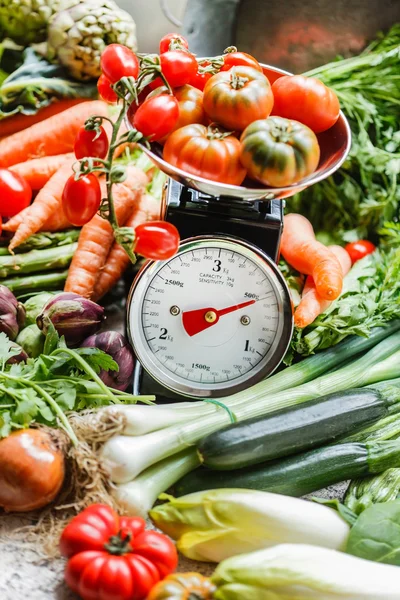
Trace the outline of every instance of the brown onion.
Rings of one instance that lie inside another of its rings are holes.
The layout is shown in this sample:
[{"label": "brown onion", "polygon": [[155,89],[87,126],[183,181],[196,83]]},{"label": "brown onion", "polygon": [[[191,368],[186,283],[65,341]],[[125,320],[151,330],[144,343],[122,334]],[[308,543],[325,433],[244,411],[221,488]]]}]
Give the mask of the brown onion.
[{"label": "brown onion", "polygon": [[63,449],[65,442],[64,436],[60,431],[41,429],[27,429],[14,432],[0,441],[0,506],[9,512],[22,512],[39,509],[45,506],[55,499],[63,484],[65,472],[65,455]]}]

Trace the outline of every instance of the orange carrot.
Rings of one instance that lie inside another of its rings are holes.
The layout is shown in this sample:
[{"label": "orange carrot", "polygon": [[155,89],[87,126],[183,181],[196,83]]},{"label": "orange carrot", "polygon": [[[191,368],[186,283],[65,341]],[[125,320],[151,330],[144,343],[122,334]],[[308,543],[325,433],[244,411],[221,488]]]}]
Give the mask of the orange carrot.
[{"label": "orange carrot", "polygon": [[[310,324],[331,305],[331,302],[323,299],[319,296],[312,276],[308,276],[303,291],[301,301],[297,307],[294,314],[294,320],[296,327],[303,328]],[[334,254],[339,261],[344,276],[348,273],[351,267],[351,259],[345,249],[339,246],[330,246],[329,248]]]},{"label": "orange carrot", "polygon": [[47,119],[33,125],[27,129],[14,134],[0,142],[0,167],[6,167],[38,157],[67,153],[73,150],[76,134],[79,128],[83,125],[87,118],[93,115],[107,115],[107,104],[101,101],[90,101],[81,103]]},{"label": "orange carrot", "polygon": [[[53,232],[65,230],[73,226],[68,220],[61,206],[57,211],[53,213],[47,221],[42,226],[39,231],[44,231]],[[3,229],[10,232],[15,232],[19,226],[27,217],[33,206],[31,205],[13,217],[6,223],[3,225]]]},{"label": "orange carrot", "polygon": [[86,99],[77,98],[79,99],[66,99],[53,102],[49,105],[39,110],[36,114],[30,115],[25,115],[20,113],[0,120],[0,133],[1,137],[9,136],[13,134],[28,128],[37,123],[66,110],[77,104],[89,101]]},{"label": "orange carrot", "polygon": [[62,195],[65,184],[67,180],[72,173],[72,166],[76,159],[73,158],[66,161],[63,165],[50,179],[37,195],[35,200],[26,214],[24,214],[23,221],[18,227],[9,245],[9,250],[11,251],[22,243],[32,235],[41,229],[46,222],[58,211],[60,211],[62,204]]},{"label": "orange carrot", "polygon": [[[94,290],[100,271],[104,266],[115,236],[110,223],[96,214],[90,222],[83,226],[79,237],[78,246],[70,266],[64,290],[77,293],[85,297],[90,298]],[[113,187],[115,209],[119,225],[125,223],[139,199],[147,182],[147,178],[143,171],[131,166],[127,168],[128,177],[123,183],[117,184]],[[104,180],[101,184],[104,190]]]},{"label": "orange carrot", "polygon": [[22,176],[27,182],[33,190],[40,190],[47,182],[54,173],[68,160],[73,159],[73,153],[68,154],[61,154],[53,156],[43,157],[34,159],[11,166],[10,170]]},{"label": "orange carrot", "polygon": [[284,217],[284,226],[281,245],[281,251],[283,256],[288,263],[302,274],[312,275],[319,295],[323,299],[332,301],[340,295],[343,283],[343,274],[340,264],[338,260],[331,250],[316,240],[311,223],[304,217],[298,214],[292,213]]},{"label": "orange carrot", "polygon": [[[114,243],[108,256],[104,267],[97,280],[92,297],[93,300],[97,301],[113,288],[130,264],[130,260],[124,249],[121,245]],[[160,201],[149,194],[142,194],[139,198],[137,203],[131,216],[125,224],[128,227],[135,228],[140,224],[152,220],[157,220],[160,216]]]},{"label": "orange carrot", "polygon": [[31,209],[32,205],[31,205],[21,211],[17,214],[9,219],[6,223],[3,224],[3,230],[11,232],[15,232],[26,217]]}]

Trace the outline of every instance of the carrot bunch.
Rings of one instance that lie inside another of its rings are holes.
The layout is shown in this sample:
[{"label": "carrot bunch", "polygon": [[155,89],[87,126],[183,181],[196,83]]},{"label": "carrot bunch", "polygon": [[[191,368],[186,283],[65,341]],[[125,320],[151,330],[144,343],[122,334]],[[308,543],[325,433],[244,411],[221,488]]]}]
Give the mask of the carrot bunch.
[{"label": "carrot bunch", "polygon": [[295,326],[303,328],[310,324],[322,313],[328,308],[332,301],[338,298],[342,290],[344,277],[351,268],[351,261],[349,255],[343,248],[336,246],[327,247],[316,240],[312,225],[306,218],[298,214],[292,213],[284,217],[284,228],[282,237],[281,250],[282,255],[289,264],[301,273],[308,276],[303,290],[301,302],[296,308],[294,316]]}]

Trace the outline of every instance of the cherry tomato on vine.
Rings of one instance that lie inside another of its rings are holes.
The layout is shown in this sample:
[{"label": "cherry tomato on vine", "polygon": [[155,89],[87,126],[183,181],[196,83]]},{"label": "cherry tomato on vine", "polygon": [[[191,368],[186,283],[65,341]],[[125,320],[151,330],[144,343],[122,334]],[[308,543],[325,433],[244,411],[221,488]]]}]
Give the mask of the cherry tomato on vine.
[{"label": "cherry tomato on vine", "polygon": [[198,89],[201,91],[203,91],[206,84],[208,80],[212,77],[212,73],[208,72],[202,72],[198,70],[192,78],[189,83],[189,84]]},{"label": "cherry tomato on vine", "polygon": [[0,216],[5,217],[11,217],[17,214],[27,207],[29,206],[32,196],[32,189],[24,178],[8,169],[0,169]]},{"label": "cherry tomato on vine", "polygon": [[301,75],[283,76],[279,78],[273,83],[272,88],[274,99],[273,114],[285,118],[296,120],[306,125],[316,133],[322,132],[333,126],[339,118],[340,108],[339,101],[334,91],[319,80],[314,78]]},{"label": "cherry tomato on vine", "polygon": [[350,243],[345,246],[345,249],[348,253],[350,257],[353,264],[359,260],[370,254],[374,252],[376,248],[374,244],[368,240],[358,240],[358,241]]},{"label": "cherry tomato on vine", "polygon": [[75,137],[74,151],[76,158],[79,159],[86,157],[92,157],[105,158],[107,154],[109,146],[108,138],[105,130],[101,125],[99,128],[99,132],[92,130],[86,130],[83,125],[78,131],[76,138]]},{"label": "cherry tomato on vine", "polygon": [[133,123],[133,119],[135,114],[140,106],[141,106],[148,96],[151,89],[150,86],[146,86],[146,88],[139,93],[138,98],[138,102],[137,104],[134,100],[131,104],[127,112],[127,117],[130,122]]},{"label": "cherry tomato on vine", "polygon": [[150,82],[148,87],[149,87],[153,90],[158,88],[159,87],[164,86],[164,82],[161,77],[158,77],[151,82]]},{"label": "cherry tomato on vine", "polygon": [[101,56],[100,63],[102,71],[109,81],[114,84],[124,77],[130,76],[136,79],[139,73],[139,60],[132,50],[127,47],[120,44],[111,44],[106,47]]},{"label": "cherry tomato on vine", "polygon": [[160,55],[161,70],[171,87],[179,87],[188,83],[194,76],[198,69],[198,65],[195,56],[188,52],[178,51],[168,51]]},{"label": "cherry tomato on vine", "polygon": [[254,68],[262,73],[262,68],[256,59],[252,56],[246,53],[242,52],[232,52],[224,55],[224,63],[220,70],[222,71],[226,71],[230,70],[233,66],[246,66]]},{"label": "cherry tomato on vine", "polygon": [[133,126],[146,137],[148,137],[153,141],[159,141],[171,132],[179,118],[179,105],[178,101],[174,96],[167,94],[161,94],[146,100],[137,110],[133,118]]},{"label": "cherry tomato on vine", "polygon": [[99,78],[97,84],[97,88],[100,95],[103,100],[109,103],[116,103],[118,99],[117,95],[111,86],[111,82],[106,78],[103,73]]},{"label": "cherry tomato on vine", "polygon": [[165,260],[173,256],[178,249],[180,238],[177,228],[171,223],[163,221],[150,221],[139,225],[135,229],[136,240],[135,241],[134,251],[138,254],[148,259],[159,260]]},{"label": "cherry tomato on vine", "polygon": [[181,50],[179,49],[188,50],[188,41],[184,37],[177,33],[171,33],[164,36],[160,41],[159,51],[161,55],[162,54],[170,50]]},{"label": "cherry tomato on vine", "polygon": [[62,198],[62,205],[65,215],[72,225],[78,226],[82,226],[92,219],[99,209],[101,201],[101,191],[99,182],[97,178],[94,174],[90,174],[81,176],[76,180],[75,175],[71,175],[67,181],[64,188]]}]

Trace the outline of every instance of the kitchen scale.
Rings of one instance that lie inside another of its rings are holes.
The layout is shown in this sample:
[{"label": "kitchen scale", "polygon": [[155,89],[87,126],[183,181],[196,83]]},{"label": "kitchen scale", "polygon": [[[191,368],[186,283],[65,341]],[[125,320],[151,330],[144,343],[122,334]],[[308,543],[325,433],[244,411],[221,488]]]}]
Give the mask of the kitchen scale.
[{"label": "kitchen scale", "polygon": [[[242,186],[225,185],[194,176],[167,163],[162,159],[162,148],[157,144],[144,148],[158,167],[169,175],[162,198],[162,218],[177,226],[182,240],[177,254],[167,261],[148,261],[137,274],[129,294],[127,306],[128,335],[137,357],[134,379],[134,394],[155,394],[158,401],[182,398],[219,398],[241,391],[270,375],[279,366],[289,346],[293,330],[293,310],[289,289],[277,266],[283,222],[284,199],[325,178],[338,169],[349,153],[351,136],[348,124],[342,112],[339,120],[330,130],[318,136],[321,152],[320,163],[315,173],[297,184],[283,188],[257,188],[254,182],[246,180]],[[264,71],[271,81],[286,73],[264,65]]]}]

